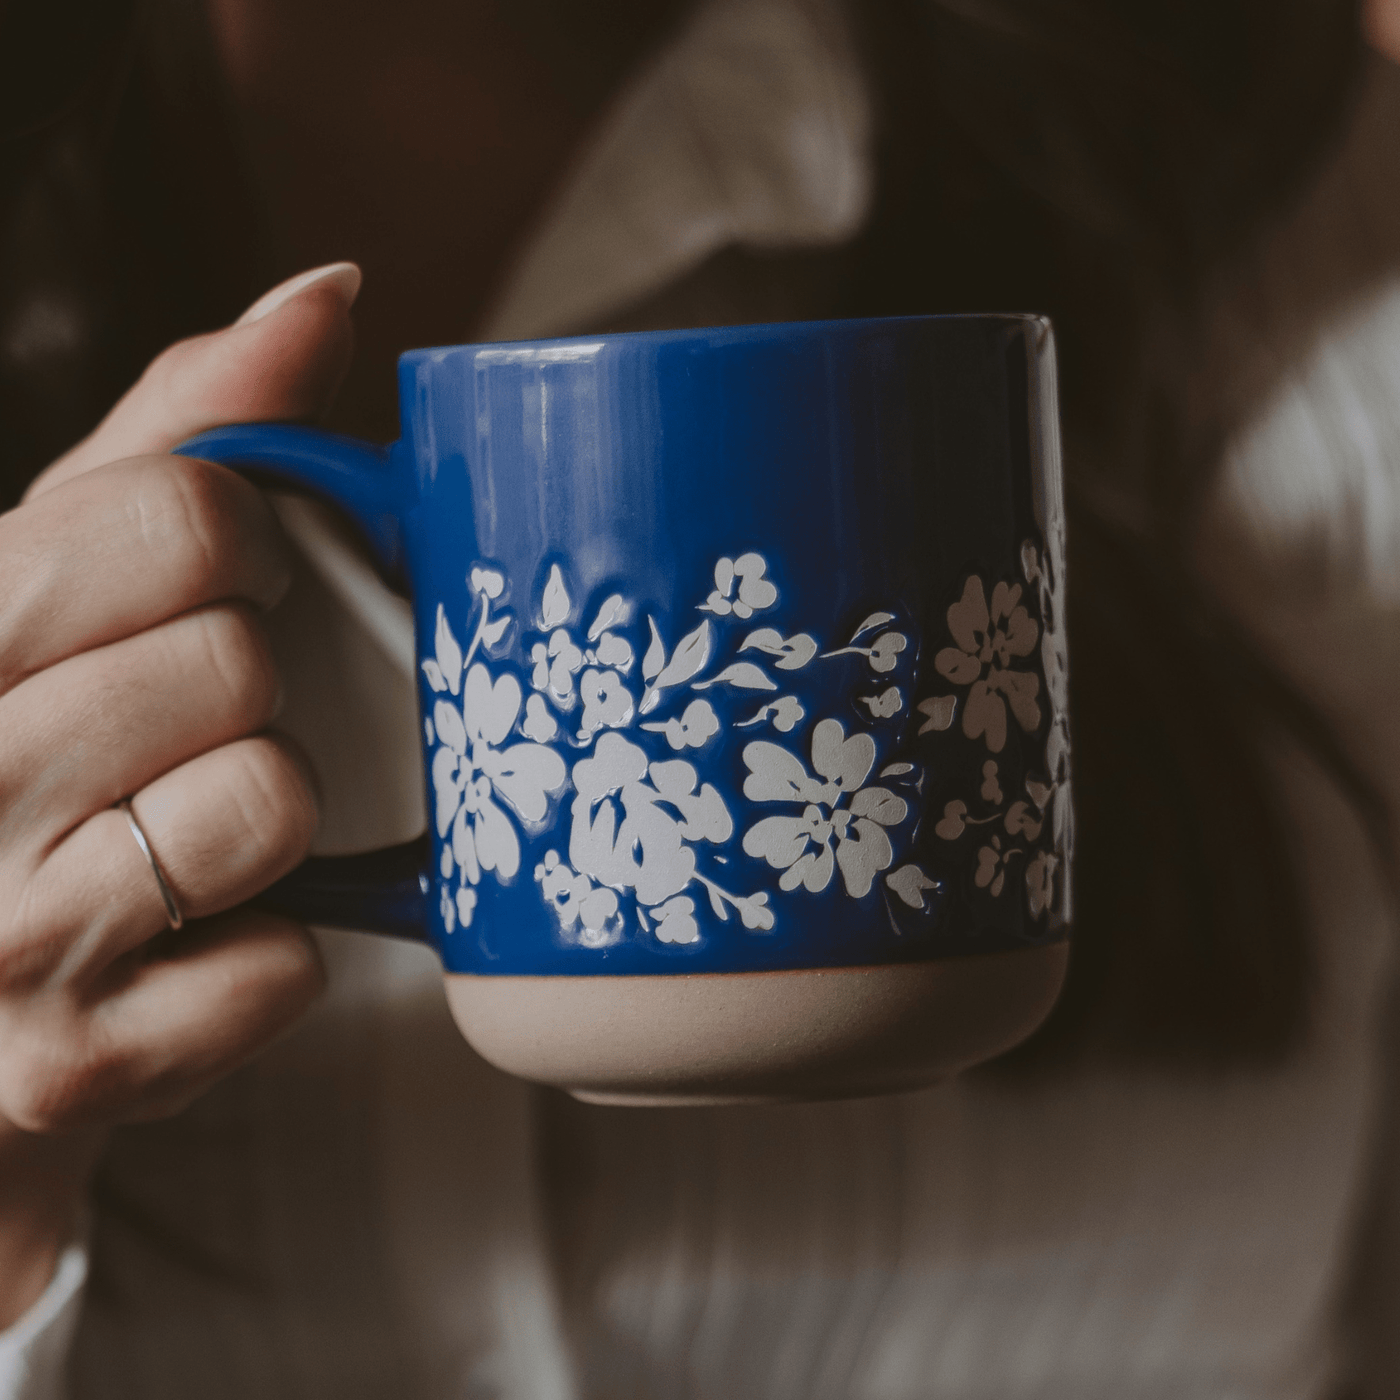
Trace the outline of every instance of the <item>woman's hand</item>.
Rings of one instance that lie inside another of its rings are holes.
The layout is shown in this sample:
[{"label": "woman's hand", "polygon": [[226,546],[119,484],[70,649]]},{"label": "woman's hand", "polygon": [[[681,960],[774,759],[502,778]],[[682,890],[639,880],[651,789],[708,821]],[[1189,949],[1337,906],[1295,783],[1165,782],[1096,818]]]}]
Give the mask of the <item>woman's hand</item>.
[{"label": "woman's hand", "polygon": [[[316,797],[301,759],[266,730],[280,693],[259,615],[282,597],[290,578],[287,548],[268,505],[251,485],[225,468],[167,455],[184,437],[221,423],[308,417],[322,409],[348,364],[357,269],[341,264],[283,285],[227,330],[179,344],[161,356],[95,432],[42,475],[20,507],[0,517],[0,1328],[22,1313],[47,1283],[105,1126],[173,1113],[295,1021],[322,987],[325,973],[306,931],[285,919],[238,907],[303,859],[317,823]],[[166,939],[167,915],[155,876],[117,803],[128,797],[187,924]]]}]

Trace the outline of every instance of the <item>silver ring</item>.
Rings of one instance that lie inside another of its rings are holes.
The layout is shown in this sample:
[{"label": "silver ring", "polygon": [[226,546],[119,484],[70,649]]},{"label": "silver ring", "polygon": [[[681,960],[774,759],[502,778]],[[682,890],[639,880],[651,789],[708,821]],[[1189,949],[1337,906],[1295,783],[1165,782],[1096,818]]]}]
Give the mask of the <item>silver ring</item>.
[{"label": "silver ring", "polygon": [[184,920],[145,833],[133,813],[129,799],[124,799],[116,805],[124,814],[134,838],[149,864],[164,904],[170,929],[176,931],[182,928]]}]

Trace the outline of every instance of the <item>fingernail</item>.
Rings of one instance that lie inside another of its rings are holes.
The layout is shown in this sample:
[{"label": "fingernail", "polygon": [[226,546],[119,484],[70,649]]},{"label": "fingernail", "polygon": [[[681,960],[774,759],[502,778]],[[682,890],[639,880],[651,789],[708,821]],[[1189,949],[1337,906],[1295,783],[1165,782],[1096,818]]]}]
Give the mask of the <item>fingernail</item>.
[{"label": "fingernail", "polygon": [[242,314],[235,325],[242,326],[262,319],[314,285],[328,285],[339,293],[348,307],[353,304],[361,285],[362,275],[358,266],[351,262],[337,262],[298,274],[268,291]]}]

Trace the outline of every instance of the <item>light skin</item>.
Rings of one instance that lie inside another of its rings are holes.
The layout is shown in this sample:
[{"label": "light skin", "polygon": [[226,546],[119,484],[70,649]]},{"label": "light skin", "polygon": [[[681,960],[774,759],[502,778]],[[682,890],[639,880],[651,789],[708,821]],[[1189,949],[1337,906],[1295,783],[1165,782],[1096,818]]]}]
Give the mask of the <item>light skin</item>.
[{"label": "light skin", "polygon": [[[325,983],[319,956],[306,931],[284,919],[238,907],[304,857],[318,822],[314,783],[298,753],[266,732],[280,693],[261,619],[290,583],[288,548],[260,493],[230,471],[167,455],[186,436],[226,421],[314,417],[325,406],[344,372],[353,342],[349,313],[359,271],[343,265],[253,320],[167,350],[99,428],[37,480],[23,503],[0,522],[0,841],[0,1128],[0,1326],[10,1324],[42,1291],[73,1228],[74,1210],[108,1126],[171,1114],[259,1050],[300,1016]],[[115,803],[128,796],[189,923],[163,942],[168,919],[150,868]]]},{"label": "light skin", "polygon": [[[108,1127],[173,1113],[293,1024],[322,988],[325,974],[307,933],[290,922],[237,907],[303,859],[317,823],[313,783],[298,754],[266,733],[279,693],[260,619],[289,584],[288,548],[260,494],[231,472],[166,455],[196,431],[234,421],[325,419],[341,380],[352,375],[330,424],[380,438],[394,435],[392,355],[405,346],[459,339],[488,299],[506,253],[606,94],[566,92],[554,56],[531,49],[532,26],[503,26],[496,6],[472,0],[405,0],[405,6],[322,0],[210,0],[209,15],[261,189],[294,257],[337,256],[347,245],[377,268],[379,284],[355,355],[349,315],[361,274],[345,263],[303,288],[281,287],[229,329],[169,349],[90,437],[47,471],[0,524],[0,911],[0,990],[0,1329],[23,1314],[49,1282]],[[166,916],[151,871],[114,803],[128,795],[190,923],[165,938]]]},{"label": "light skin", "polygon": [[[94,432],[44,474],[0,524],[0,860],[0,1090],[0,1329],[23,1314],[48,1284],[108,1128],[175,1112],[295,1023],[324,986],[324,969],[305,929],[243,907],[246,900],[301,860],[317,825],[314,782],[297,753],[267,733],[279,693],[260,619],[289,584],[288,548],[261,496],[231,472],[168,455],[186,437],[219,423],[320,417],[351,363],[350,312],[360,273],[343,264],[269,294],[235,326],[169,349]],[[382,363],[393,348],[456,339],[485,303],[504,254],[591,114],[530,80],[482,46],[433,44],[433,52],[402,53],[394,108],[486,97],[489,115],[428,110],[412,122],[468,164],[433,197],[446,204],[423,227],[473,232],[430,247],[402,244],[411,221],[377,220],[368,255],[383,260],[386,294],[373,314],[364,388],[345,397],[362,408],[338,425],[386,436],[392,380]],[[256,161],[260,109],[284,159],[261,172],[272,202],[287,213],[291,244],[315,255],[345,223],[335,198],[335,149],[314,163],[330,184],[316,193],[304,166],[327,136],[379,118],[322,62],[320,98],[284,112],[266,107],[276,93],[297,91],[326,33],[352,46],[351,15],[364,19],[361,50],[376,53],[375,5],[337,6],[328,24],[303,24],[304,50],[259,51],[259,26],[286,12],[268,0],[214,0],[211,9],[234,91],[249,118]],[[393,190],[419,178],[372,129],[348,166],[354,186]],[[179,936],[166,936],[166,914],[150,869],[114,803],[128,795],[189,921]],[[1363,23],[1374,48],[1400,62],[1400,0],[1366,0]],[[458,25],[484,9],[459,2],[443,10]],[[438,34],[438,26],[398,24],[397,34]],[[321,129],[284,136],[296,115]],[[464,72],[438,71],[454,51]],[[433,169],[443,152],[416,152]]]}]

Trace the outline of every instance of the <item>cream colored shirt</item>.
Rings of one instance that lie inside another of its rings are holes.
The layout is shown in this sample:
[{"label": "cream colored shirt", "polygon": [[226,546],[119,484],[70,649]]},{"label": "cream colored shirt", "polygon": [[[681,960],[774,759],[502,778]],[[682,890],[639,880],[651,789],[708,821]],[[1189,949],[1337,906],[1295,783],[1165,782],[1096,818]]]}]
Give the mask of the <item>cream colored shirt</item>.
[{"label": "cream colored shirt", "polygon": [[[73,1400],[251,1397],[518,1397],[522,1400],[657,1400],[728,1396],[788,1400],[1327,1400],[1346,1361],[1336,1319],[1376,1135],[1390,950],[1380,889],[1355,821],[1320,773],[1293,752],[1279,757],[1306,864],[1318,958],[1318,1032],[1286,1068],[1207,1079],[1106,1067],[1024,1085],[970,1077],[919,1093],[854,1103],[742,1110],[590,1109],[494,1072],[462,1043],[446,1014],[436,962],[425,949],[346,934],[325,934],[332,990],[299,1030],[174,1120],[119,1131],[95,1185],[90,1246],[72,1250],[46,1298],[0,1341],[0,1400],[55,1400],[67,1350]],[[722,247],[838,243],[860,228],[870,195],[871,105],[847,35],[821,0],[714,0],[624,96],[529,245],[484,337],[564,333],[651,295]],[[328,792],[323,849],[351,850],[415,835],[423,810],[406,609],[381,589],[319,511],[300,503],[282,507],[308,561],[280,623],[290,667],[286,722],[310,747]],[[1335,628],[1328,663],[1354,701],[1383,717],[1400,655],[1356,648]],[[1245,434],[1222,506],[1252,521],[1250,491],[1269,497],[1270,459],[1297,467],[1297,435],[1266,451]],[[1390,620],[1363,581],[1347,613]],[[1314,514],[1339,508],[1325,464]],[[1400,464],[1400,439],[1374,454],[1380,476]],[[1365,423],[1395,382],[1361,396]]]}]

